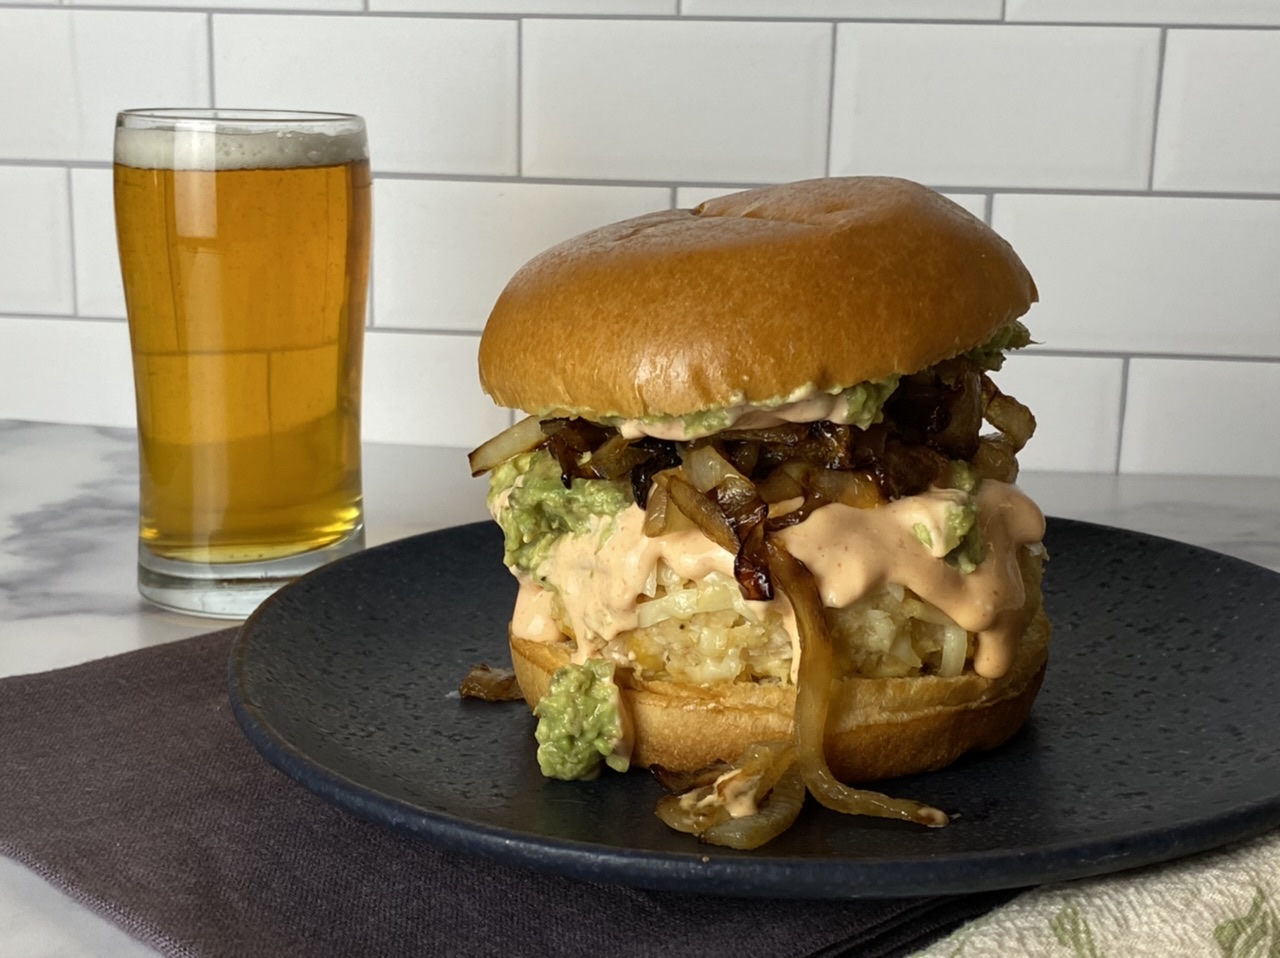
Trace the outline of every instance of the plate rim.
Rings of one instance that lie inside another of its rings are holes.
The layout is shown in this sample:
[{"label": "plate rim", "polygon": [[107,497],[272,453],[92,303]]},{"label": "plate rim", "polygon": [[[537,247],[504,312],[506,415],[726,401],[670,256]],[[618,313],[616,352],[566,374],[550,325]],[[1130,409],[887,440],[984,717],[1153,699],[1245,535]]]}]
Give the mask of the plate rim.
[{"label": "plate rim", "polygon": [[[232,711],[246,738],[267,762],[299,785],[351,813],[446,850],[477,855],[533,871],[653,890],[756,898],[761,897],[824,900],[880,899],[1007,890],[1128,871],[1226,847],[1280,827],[1280,794],[1169,827],[1153,826],[1116,837],[1064,840],[1030,849],[1005,848],[905,858],[851,858],[834,852],[830,857],[727,853],[708,845],[692,844],[689,852],[639,849],[546,836],[417,806],[336,772],[292,744],[271,725],[262,708],[242,695],[241,682],[255,624],[275,597],[269,598],[237,629],[228,657],[228,690]],[[1048,516],[1049,528],[1074,526],[1165,543],[1245,564],[1272,576],[1280,573],[1247,560],[1167,537],[1083,520]],[[442,533],[492,526],[490,521],[478,521],[432,530],[382,544],[310,572],[297,583],[379,551],[408,547]],[[1070,860],[1038,871],[1033,881],[1026,880],[1027,864],[1073,851]],[[923,860],[933,866],[932,882],[922,890],[918,872]],[[1148,849],[1144,852],[1115,852],[1117,843]],[[761,881],[764,864],[772,874]]]}]

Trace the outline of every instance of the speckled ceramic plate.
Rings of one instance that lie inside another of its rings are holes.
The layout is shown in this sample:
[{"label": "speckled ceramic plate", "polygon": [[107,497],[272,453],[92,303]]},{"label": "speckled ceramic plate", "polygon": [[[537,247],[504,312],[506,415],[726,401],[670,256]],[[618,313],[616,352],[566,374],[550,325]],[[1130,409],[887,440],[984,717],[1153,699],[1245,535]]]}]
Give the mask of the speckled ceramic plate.
[{"label": "speckled ceramic plate", "polygon": [[1116,871],[1211,849],[1280,826],[1280,626],[1280,575],[1231,558],[1170,541],[1078,522],[1050,520],[1046,601],[1055,626],[1048,676],[1028,724],[1004,749],[968,758],[942,772],[886,783],[884,790],[930,802],[954,814],[953,825],[941,830],[835,815],[809,802],[793,830],[754,853],[704,847],[662,825],[652,813],[661,789],[646,773],[608,774],[589,784],[543,780],[534,761],[533,721],[522,703],[492,704],[460,700],[453,690],[472,663],[507,663],[506,625],[516,586],[500,562],[500,532],[490,524],[463,526],[386,545],[325,567],[276,594],[244,625],[233,650],[230,669],[231,704],[247,735],[267,760],[314,792],[360,815],[445,847],[582,878],[648,887],[742,895],[825,898],[910,896],[1016,887]]}]

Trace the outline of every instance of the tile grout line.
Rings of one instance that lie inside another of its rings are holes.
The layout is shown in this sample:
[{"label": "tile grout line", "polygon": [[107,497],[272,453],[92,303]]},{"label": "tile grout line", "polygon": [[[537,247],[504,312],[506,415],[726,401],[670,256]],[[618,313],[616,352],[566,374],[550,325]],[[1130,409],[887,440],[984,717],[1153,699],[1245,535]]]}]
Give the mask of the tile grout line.
[{"label": "tile grout line", "polygon": [[[988,197],[992,199],[997,195],[1075,198],[1133,198],[1170,199],[1239,200],[1280,203],[1280,192],[1255,192],[1188,190],[1165,190],[1065,187],[1020,187],[973,184],[925,184],[937,192]],[[373,170],[374,179],[420,181],[424,182],[489,183],[494,185],[533,184],[638,188],[668,188],[673,181],[665,176],[651,179],[610,179],[599,177],[569,177],[384,170]],[[26,158],[0,157],[0,169],[37,167],[79,169],[112,169],[112,161],[56,158]],[[762,181],[713,181],[697,180],[676,182],[678,188],[742,190],[772,184]]]},{"label": "tile grout line", "polygon": [[834,106],[839,26],[833,22],[831,26],[828,89],[826,136],[824,152],[824,176],[830,176],[832,168],[832,150],[834,119]]},{"label": "tile grout line", "polygon": [[208,13],[206,23],[206,42],[207,68],[209,88],[209,102],[211,107],[217,106],[215,59],[213,13]]},{"label": "tile grout line", "polygon": [[1176,353],[1151,350],[1080,349],[1060,348],[1033,348],[1025,351],[1019,355],[1038,357],[1092,359],[1146,359],[1176,361],[1249,363],[1247,362],[1280,363],[1280,355],[1272,353],[1264,355],[1252,354]]},{"label": "tile grout line", "polygon": [[78,318],[80,311],[80,300],[78,284],[78,268],[76,250],[76,221],[73,182],[72,184],[73,170],[69,167],[65,172],[65,182],[68,216],[69,263],[71,272],[71,285],[73,314]]},{"label": "tile grout line", "polygon": [[[1280,23],[1231,22],[1227,23],[1208,23],[1191,20],[1170,23],[1154,21],[1062,20],[1002,20],[993,18],[788,16],[729,16],[633,13],[601,14],[597,13],[475,12],[460,9],[447,11],[377,10],[364,7],[340,10],[318,7],[304,8],[284,7],[190,6],[155,4],[138,6],[123,2],[76,4],[60,0],[60,4],[72,9],[121,12],[210,13],[239,15],[373,17],[454,20],[508,20],[514,17],[548,20],[593,20],[739,23],[757,24],[802,23],[934,24],[960,26],[1054,27],[1097,29],[1153,29],[1178,28],[1219,31],[1241,30],[1280,31]],[[0,9],[49,10],[51,4],[23,2],[9,3],[0,1]]]},{"label": "tile grout line", "polygon": [[516,22],[515,122],[516,176],[523,179],[524,86],[524,18],[518,18]]},{"label": "tile grout line", "polygon": [[1154,191],[1154,177],[1157,143],[1166,63],[1168,28],[1161,28],[1158,49],[1158,58],[1156,84],[1154,95],[1152,128],[1146,188],[1148,192]]},{"label": "tile grout line", "polygon": [[[1262,202],[1280,202],[1280,192],[1238,192],[1198,190],[1120,190],[1116,188],[1052,187],[1017,187],[926,183],[933,191],[970,196],[1045,196],[1087,199],[1216,200],[1244,200]],[[495,186],[511,186],[518,183],[547,184],[551,186],[590,186],[623,187],[647,190],[672,186],[671,178],[637,179],[610,179],[599,177],[527,177],[520,175],[477,173],[432,173],[374,169],[374,179],[400,179],[433,183],[491,183]],[[0,157],[0,170],[30,166],[47,166],[58,169],[111,169],[111,160],[25,159]],[[763,181],[730,181],[724,182],[689,181],[676,183],[677,187],[699,190],[743,190],[771,184]]]},{"label": "tile grout line", "polygon": [[1125,357],[1122,362],[1120,392],[1119,415],[1114,460],[1114,474],[1120,473],[1128,398],[1129,385],[1130,357]]}]

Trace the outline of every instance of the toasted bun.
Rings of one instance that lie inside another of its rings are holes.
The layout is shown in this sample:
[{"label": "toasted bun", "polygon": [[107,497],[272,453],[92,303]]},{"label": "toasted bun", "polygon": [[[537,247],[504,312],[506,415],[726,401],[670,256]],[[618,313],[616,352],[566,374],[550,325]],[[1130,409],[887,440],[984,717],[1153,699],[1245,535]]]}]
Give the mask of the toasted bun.
[{"label": "toasted bun", "polygon": [[[969,671],[957,677],[874,678],[845,677],[834,686],[826,743],[826,756],[833,773],[846,782],[866,782],[943,768],[971,750],[997,748],[1020,728],[1030,711],[1044,675],[1051,628],[1040,601],[1037,574],[1028,576],[1028,601],[1035,608],[1009,672],[997,679],[985,679]],[[720,760],[733,761],[750,742],[782,740],[792,736],[795,687],[744,683],[698,686],[667,681],[643,681],[619,672],[622,693],[635,725],[634,765],[658,765],[676,771],[696,771]],[[540,643],[511,637],[513,668],[531,709],[546,692],[552,674],[569,660],[569,645]]]},{"label": "toasted bun", "polygon": [[536,256],[513,277],[492,310],[479,347],[480,383],[498,404],[537,413],[575,414],[589,418],[674,416],[743,403],[769,403],[807,386],[828,392],[894,374],[912,373],[984,342],[999,328],[1026,312],[1038,294],[1027,270],[1007,242],[962,208],[919,184],[895,178],[854,177],[812,180],[746,191],[711,200],[692,210],[664,210],[588,232]]}]

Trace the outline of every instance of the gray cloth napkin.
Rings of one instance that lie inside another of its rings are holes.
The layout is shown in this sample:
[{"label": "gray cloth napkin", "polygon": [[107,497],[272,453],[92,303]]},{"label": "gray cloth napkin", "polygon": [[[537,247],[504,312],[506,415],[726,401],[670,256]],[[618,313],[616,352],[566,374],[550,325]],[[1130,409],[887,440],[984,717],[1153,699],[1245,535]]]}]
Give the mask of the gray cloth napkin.
[{"label": "gray cloth napkin", "polygon": [[1009,898],[1011,893],[891,901],[809,902],[735,899],[643,891],[530,872],[443,851],[332,807],[273,769],[248,745],[230,712],[225,686],[232,629],[48,673],[0,680],[0,854],[8,855],[165,955],[187,958],[459,955],[552,956],[865,956],[876,958],[907,954]]}]

